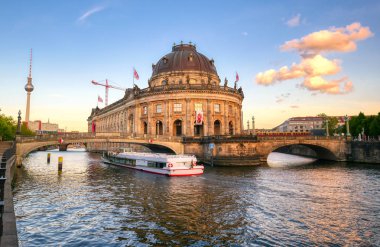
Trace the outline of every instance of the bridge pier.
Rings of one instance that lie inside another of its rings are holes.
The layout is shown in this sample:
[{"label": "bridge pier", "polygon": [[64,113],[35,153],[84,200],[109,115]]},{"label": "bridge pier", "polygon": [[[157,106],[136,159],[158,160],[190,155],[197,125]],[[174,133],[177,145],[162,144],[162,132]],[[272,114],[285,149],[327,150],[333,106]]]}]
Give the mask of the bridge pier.
[{"label": "bridge pier", "polygon": [[15,157],[16,155],[15,163],[18,168],[20,168],[22,166],[22,162],[23,158],[21,155],[16,154]]},{"label": "bridge pier", "polygon": [[59,147],[59,151],[67,151],[68,144],[60,144]]}]

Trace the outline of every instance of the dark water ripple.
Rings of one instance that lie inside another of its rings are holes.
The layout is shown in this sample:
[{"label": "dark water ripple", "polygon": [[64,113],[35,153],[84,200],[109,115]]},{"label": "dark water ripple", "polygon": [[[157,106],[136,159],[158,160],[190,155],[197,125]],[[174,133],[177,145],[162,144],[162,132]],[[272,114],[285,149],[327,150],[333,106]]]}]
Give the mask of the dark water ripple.
[{"label": "dark water ripple", "polygon": [[[339,163],[317,163],[311,166],[289,169],[271,169],[267,167],[235,168],[215,168],[207,167],[204,175],[195,177],[172,178],[104,165],[100,161],[98,155],[73,151],[69,152],[52,152],[52,164],[46,164],[46,152],[39,152],[31,154],[24,163],[24,167],[18,171],[14,197],[20,246],[346,246],[380,246],[380,167],[361,164],[352,165]],[[64,169],[62,173],[57,173],[57,156],[64,156]]]}]

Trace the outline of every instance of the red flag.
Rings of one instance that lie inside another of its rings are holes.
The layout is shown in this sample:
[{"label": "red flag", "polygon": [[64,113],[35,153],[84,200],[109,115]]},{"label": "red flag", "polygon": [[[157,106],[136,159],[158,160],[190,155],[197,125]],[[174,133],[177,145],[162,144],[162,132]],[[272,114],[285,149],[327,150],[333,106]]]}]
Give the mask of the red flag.
[{"label": "red flag", "polygon": [[139,76],[135,68],[134,69],[133,75],[136,80],[139,80]]},{"label": "red flag", "polygon": [[99,102],[103,103],[103,99],[99,96],[98,97],[98,102]]},{"label": "red flag", "polygon": [[239,80],[239,76],[237,72],[236,73],[236,78],[235,82],[238,82]]}]

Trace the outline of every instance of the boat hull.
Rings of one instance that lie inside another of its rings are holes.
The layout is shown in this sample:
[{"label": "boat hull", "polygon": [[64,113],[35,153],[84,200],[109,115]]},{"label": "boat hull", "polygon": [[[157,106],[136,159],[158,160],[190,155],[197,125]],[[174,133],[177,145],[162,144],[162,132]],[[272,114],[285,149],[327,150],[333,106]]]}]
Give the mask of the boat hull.
[{"label": "boat hull", "polygon": [[102,161],[105,163],[113,165],[127,168],[141,171],[149,173],[162,175],[171,176],[188,176],[199,175],[203,174],[204,168],[203,166],[193,166],[195,167],[189,169],[179,168],[157,168],[141,166],[133,166],[122,164],[115,162],[109,160],[103,157],[102,156]]},{"label": "boat hull", "polygon": [[277,168],[290,167],[295,167],[304,165],[312,163],[316,161],[317,159],[295,155],[285,154],[283,153],[273,152],[268,155],[267,161],[268,165],[268,166]]}]

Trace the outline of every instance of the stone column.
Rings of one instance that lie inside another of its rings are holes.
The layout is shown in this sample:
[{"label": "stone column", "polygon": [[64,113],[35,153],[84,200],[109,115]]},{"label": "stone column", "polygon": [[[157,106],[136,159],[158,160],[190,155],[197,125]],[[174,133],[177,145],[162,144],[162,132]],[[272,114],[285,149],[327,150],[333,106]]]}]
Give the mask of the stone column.
[{"label": "stone column", "polygon": [[168,135],[168,102],[166,99],[164,102],[164,108],[163,106],[164,113],[163,128],[163,135],[166,136]]},{"label": "stone column", "polygon": [[142,134],[141,131],[141,119],[140,121],[141,115],[141,105],[137,103],[136,104],[136,108],[135,125],[136,125],[135,132],[136,135],[141,134]]},{"label": "stone column", "polygon": [[168,126],[169,130],[168,135],[170,136],[174,136],[173,129],[173,119],[172,121],[173,106],[172,101],[168,101]]},{"label": "stone column", "polygon": [[153,112],[153,104],[150,102],[149,101],[147,108],[148,106],[147,117],[147,121],[148,127],[147,125],[148,130],[148,132],[147,130],[148,135],[152,135],[153,134],[152,129],[152,127],[155,125],[150,123],[154,120],[152,120]]},{"label": "stone column", "polygon": [[186,136],[191,136],[191,107],[190,109],[191,105],[190,106],[191,102],[190,99],[186,98],[186,119],[185,128],[186,126],[185,132],[184,132]]},{"label": "stone column", "polygon": [[210,99],[207,99],[206,116],[207,124],[206,128],[207,130],[205,135],[207,136],[208,135],[212,135],[213,133],[211,120],[212,120],[211,108],[211,104],[212,104]]},{"label": "stone column", "polygon": [[225,112],[224,117],[224,134],[226,134],[227,136],[228,132],[228,122],[229,108],[227,102],[224,102],[224,114]]},{"label": "stone column", "polygon": [[134,112],[133,115],[133,136],[135,136],[137,131],[137,121],[136,123],[137,117],[137,113],[138,115],[137,110],[137,105],[135,101],[133,112]]}]

